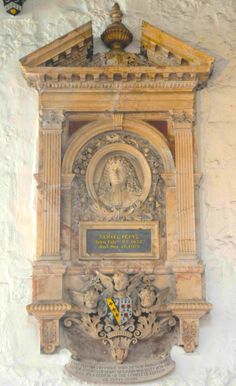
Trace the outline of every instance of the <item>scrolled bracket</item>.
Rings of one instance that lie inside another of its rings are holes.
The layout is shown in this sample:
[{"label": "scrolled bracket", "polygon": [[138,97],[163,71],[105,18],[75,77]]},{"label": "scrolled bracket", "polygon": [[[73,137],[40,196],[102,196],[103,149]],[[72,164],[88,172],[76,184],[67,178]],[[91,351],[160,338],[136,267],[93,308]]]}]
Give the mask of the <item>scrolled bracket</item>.
[{"label": "scrolled bracket", "polygon": [[183,347],[186,353],[190,353],[195,351],[196,347],[198,346],[199,336],[199,324],[200,318],[211,310],[212,306],[211,304],[203,301],[202,302],[184,303],[186,302],[180,303],[173,303],[168,306],[168,308],[173,311],[173,315],[177,317],[179,321],[178,345]]},{"label": "scrolled bracket", "polygon": [[56,320],[47,319],[43,320],[40,320],[40,343],[41,353],[44,354],[53,354],[60,343],[59,340],[59,320]]},{"label": "scrolled bracket", "polygon": [[181,321],[182,327],[182,341],[185,352],[188,353],[194,352],[196,347],[198,346],[199,326],[199,319],[184,319]]},{"label": "scrolled bracket", "polygon": [[59,321],[71,307],[69,304],[63,302],[47,303],[43,303],[37,302],[27,306],[28,313],[36,317],[40,324],[40,341],[41,353],[46,354],[53,354],[56,349],[60,345],[59,330]]}]

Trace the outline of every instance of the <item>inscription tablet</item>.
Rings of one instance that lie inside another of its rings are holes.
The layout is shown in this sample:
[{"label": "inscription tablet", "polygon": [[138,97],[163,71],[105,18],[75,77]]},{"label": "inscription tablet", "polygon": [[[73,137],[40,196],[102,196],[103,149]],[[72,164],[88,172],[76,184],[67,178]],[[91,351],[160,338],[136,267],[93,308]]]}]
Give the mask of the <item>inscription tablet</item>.
[{"label": "inscription tablet", "polygon": [[79,254],[81,259],[96,258],[113,258],[118,257],[133,258],[159,258],[159,228],[157,222],[146,222],[142,223],[132,222],[127,222],[123,223],[119,222],[80,222]]},{"label": "inscription tablet", "polygon": [[135,253],[139,252],[146,253],[151,253],[151,229],[137,229],[139,230],[127,229],[123,230],[115,229],[101,230],[103,229],[87,229],[86,243],[87,243],[86,247],[88,254],[95,253],[105,253],[103,254],[112,253]]}]

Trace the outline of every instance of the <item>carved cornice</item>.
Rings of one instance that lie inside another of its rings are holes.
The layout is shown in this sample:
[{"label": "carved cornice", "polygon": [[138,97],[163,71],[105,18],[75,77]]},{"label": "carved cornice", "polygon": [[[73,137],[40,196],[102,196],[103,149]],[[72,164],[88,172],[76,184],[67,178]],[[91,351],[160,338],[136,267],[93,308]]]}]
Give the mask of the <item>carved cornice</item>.
[{"label": "carved cornice", "polygon": [[62,301],[63,302],[39,302],[33,303],[27,306],[27,309],[28,313],[33,315],[38,319],[60,319],[65,313],[71,309],[71,305],[68,304]]},{"label": "carved cornice", "polygon": [[79,80],[77,76],[73,76],[71,72],[66,79],[60,80],[55,76],[54,79],[43,79],[46,77],[30,74],[27,78],[29,85],[39,91],[44,90],[64,89],[83,90],[89,90],[91,91],[100,89],[109,91],[114,90],[125,90],[148,89],[157,90],[188,91],[192,91],[196,88],[197,82],[196,80],[187,80],[179,78],[176,80],[171,80],[171,74],[158,75],[159,80],[155,80],[155,75],[153,79],[147,75],[147,79],[143,80],[138,74],[132,78],[134,80],[128,80],[126,74],[118,80],[112,78],[105,80],[91,80],[91,78]]},{"label": "carved cornice", "polygon": [[196,317],[200,318],[202,316],[207,313],[212,309],[212,305],[211,304],[204,301],[198,300],[200,301],[190,302],[179,302],[177,301],[168,305],[168,309],[172,311],[174,315],[179,316]]}]

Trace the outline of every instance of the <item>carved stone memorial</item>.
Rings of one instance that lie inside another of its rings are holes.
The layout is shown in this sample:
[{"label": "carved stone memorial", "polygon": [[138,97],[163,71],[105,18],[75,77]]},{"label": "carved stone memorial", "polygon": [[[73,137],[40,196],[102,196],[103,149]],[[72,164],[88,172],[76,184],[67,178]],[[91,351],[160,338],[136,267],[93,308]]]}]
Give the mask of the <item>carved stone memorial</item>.
[{"label": "carved stone memorial", "polygon": [[38,185],[37,236],[37,257],[33,269],[33,300],[27,311],[39,320],[42,353],[52,354],[61,346],[71,351],[71,361],[66,366],[66,373],[88,382],[109,383],[133,383],[158,378],[171,372],[176,367],[169,353],[174,344],[183,346],[186,352],[192,352],[198,344],[199,319],[212,308],[205,299],[204,284],[204,267],[200,260],[199,239],[199,208],[198,191],[201,177],[198,164],[197,133],[195,122],[195,106],[196,90],[205,87],[213,66],[213,58],[143,21],[140,53],[124,50],[132,42],[132,35],[122,22],[122,12],[116,2],[111,11],[112,22],[100,37],[109,50],[104,53],[93,54],[93,36],[90,22],[21,59],[22,69],[27,80],[39,93],[40,118],[38,148],[38,169],[35,177]]}]

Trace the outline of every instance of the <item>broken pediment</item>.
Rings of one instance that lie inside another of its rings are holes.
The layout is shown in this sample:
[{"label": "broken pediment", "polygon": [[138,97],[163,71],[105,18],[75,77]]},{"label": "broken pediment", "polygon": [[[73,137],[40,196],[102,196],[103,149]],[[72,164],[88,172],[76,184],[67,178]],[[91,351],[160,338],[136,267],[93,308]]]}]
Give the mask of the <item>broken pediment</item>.
[{"label": "broken pediment", "polygon": [[21,63],[23,68],[27,67],[31,68],[48,66],[49,67],[60,66],[64,66],[71,65],[75,60],[82,67],[87,61],[89,56],[91,56],[93,45],[92,27],[92,23],[88,22],[80,27],[65,35],[61,37],[21,59]]},{"label": "broken pediment", "polygon": [[[97,81],[120,81],[124,82],[149,80],[153,82],[160,80],[197,80],[198,87],[204,85],[211,73],[214,59],[210,56],[194,48],[180,40],[166,33],[146,22],[142,22],[142,32],[140,53],[129,52],[126,48],[132,42],[133,36],[122,22],[122,13],[119,6],[116,2],[111,11],[112,22],[100,36],[104,43],[110,50],[106,52],[93,54],[93,42],[92,23],[89,22],[21,59],[21,64],[28,79],[32,80],[34,75],[40,77],[40,82],[34,78],[33,83],[40,83],[39,88],[43,86],[53,88],[53,82],[44,82],[53,80],[67,82],[77,82],[74,87],[80,87],[79,81],[86,82]],[[134,72],[130,72],[130,67],[137,68]]]},{"label": "broken pediment", "polygon": [[201,51],[194,48],[180,40],[162,31],[156,27],[144,21],[142,25],[141,47],[141,51],[154,65],[161,66],[184,66],[188,65],[192,66],[196,66],[196,71],[198,66],[204,66],[210,73],[214,59],[210,56]]}]

